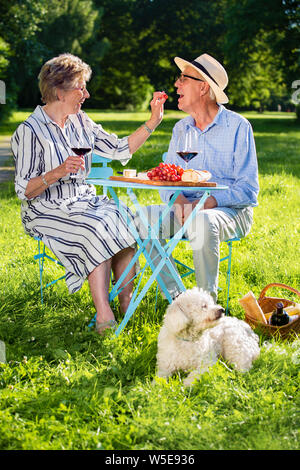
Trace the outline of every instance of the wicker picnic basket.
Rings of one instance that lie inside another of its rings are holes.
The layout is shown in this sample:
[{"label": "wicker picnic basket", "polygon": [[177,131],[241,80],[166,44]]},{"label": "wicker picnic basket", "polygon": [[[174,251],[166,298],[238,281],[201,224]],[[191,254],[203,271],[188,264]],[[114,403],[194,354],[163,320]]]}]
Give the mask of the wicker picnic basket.
[{"label": "wicker picnic basket", "polygon": [[[268,336],[274,336],[280,337],[285,339],[290,337],[295,338],[297,333],[300,333],[300,315],[294,320],[286,325],[279,327],[261,323],[256,319],[252,317],[246,312],[245,315],[245,319],[251,327],[260,329],[262,332]],[[266,286],[261,292],[258,300],[257,301],[262,310],[264,314],[274,311],[278,302],[282,302],[284,307],[290,306],[295,304],[295,302],[283,298],[273,297],[266,297],[266,291],[275,286],[283,288],[288,290],[298,295],[300,299],[300,292],[294,288],[280,283],[271,283]]]}]

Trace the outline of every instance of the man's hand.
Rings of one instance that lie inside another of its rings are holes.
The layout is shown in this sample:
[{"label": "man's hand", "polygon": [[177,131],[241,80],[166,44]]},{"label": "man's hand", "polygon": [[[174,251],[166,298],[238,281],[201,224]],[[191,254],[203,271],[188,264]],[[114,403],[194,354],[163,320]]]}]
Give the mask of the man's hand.
[{"label": "man's hand", "polygon": [[[217,207],[217,202],[214,196],[209,196],[206,200],[204,204],[203,210],[204,209],[210,209],[216,207]],[[199,201],[200,200],[196,200],[192,203],[193,205],[193,209],[195,206]]]},{"label": "man's hand", "polygon": [[175,215],[180,225],[183,225],[185,221],[193,210],[192,203],[186,198],[181,194],[180,194],[176,200],[174,204],[174,207]]},{"label": "man's hand", "polygon": [[[192,202],[191,202],[186,198],[183,195],[179,195],[175,202],[174,207],[175,215],[180,225],[183,225],[190,215],[192,211],[199,201],[199,199]],[[210,209],[216,207],[217,207],[217,202],[215,198],[213,196],[209,196],[206,200],[204,204],[204,209]]]}]

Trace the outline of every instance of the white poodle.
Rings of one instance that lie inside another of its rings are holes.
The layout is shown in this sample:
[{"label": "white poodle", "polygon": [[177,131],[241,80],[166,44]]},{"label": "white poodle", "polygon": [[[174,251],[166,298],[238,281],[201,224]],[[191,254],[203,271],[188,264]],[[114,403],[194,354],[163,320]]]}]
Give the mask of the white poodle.
[{"label": "white poodle", "polygon": [[247,323],[234,317],[224,316],[224,309],[220,306],[215,304],[211,296],[201,289],[196,287],[181,294],[168,306],[162,326],[158,336],[157,368],[159,377],[167,377],[180,370],[191,371],[184,381],[184,385],[191,385],[198,375],[206,371],[215,364],[220,356],[232,363],[238,371],[248,371],[251,367],[253,362],[259,355],[260,351],[258,343],[258,337]]}]

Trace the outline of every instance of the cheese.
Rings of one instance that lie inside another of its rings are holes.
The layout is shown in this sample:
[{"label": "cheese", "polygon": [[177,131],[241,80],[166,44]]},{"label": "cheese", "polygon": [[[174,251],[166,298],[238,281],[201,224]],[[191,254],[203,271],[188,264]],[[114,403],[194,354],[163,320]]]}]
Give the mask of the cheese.
[{"label": "cheese", "polygon": [[198,170],[188,169],[184,171],[182,175],[182,181],[187,182],[197,183],[198,182],[204,182],[210,179],[211,177],[211,173],[205,170]]},{"label": "cheese", "polygon": [[136,176],[136,170],[134,169],[127,169],[123,170],[123,176],[129,178],[137,177]]}]

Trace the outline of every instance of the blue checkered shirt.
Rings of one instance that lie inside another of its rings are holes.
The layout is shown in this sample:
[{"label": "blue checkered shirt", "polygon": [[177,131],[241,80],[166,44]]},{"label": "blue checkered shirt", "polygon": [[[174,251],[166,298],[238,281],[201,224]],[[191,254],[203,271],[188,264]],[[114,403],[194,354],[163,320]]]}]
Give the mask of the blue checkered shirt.
[{"label": "blue checkered shirt", "polygon": [[[256,150],[252,128],[249,122],[242,116],[232,111],[226,109],[223,105],[219,105],[219,110],[213,121],[202,131],[195,126],[194,120],[190,115],[178,121],[174,127],[165,162],[180,165],[184,168],[191,168],[201,170],[208,170],[212,175],[211,181],[228,186],[228,190],[220,190],[213,193],[219,207],[232,207],[239,208],[258,205],[257,200],[259,189]],[[197,132],[197,141],[195,150],[199,153],[187,164],[176,154],[178,138],[182,133]],[[193,192],[183,192],[184,196],[191,201],[200,198],[203,193],[197,191]],[[160,194],[163,201],[168,202],[171,196],[169,191],[161,190]]]}]

